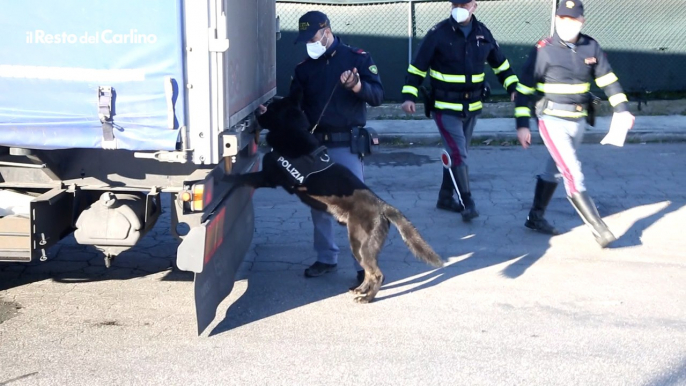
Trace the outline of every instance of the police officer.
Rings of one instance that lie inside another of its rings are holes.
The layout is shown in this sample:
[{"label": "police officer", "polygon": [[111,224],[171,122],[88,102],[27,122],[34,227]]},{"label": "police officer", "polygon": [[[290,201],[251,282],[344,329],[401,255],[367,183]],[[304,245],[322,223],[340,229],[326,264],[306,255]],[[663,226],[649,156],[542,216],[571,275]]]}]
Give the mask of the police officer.
[{"label": "police officer", "polygon": [[489,29],[474,16],[477,5],[476,0],[452,0],[451,16],[434,26],[425,37],[414,60],[409,67],[402,93],[405,101],[401,108],[407,113],[414,113],[419,88],[428,74],[432,88],[430,101],[425,101],[425,109],[431,109],[446,150],[452,156],[453,170],[463,205],[455,201],[453,183],[448,171],[443,168],[443,177],[436,208],[462,213],[463,221],[469,222],[478,215],[470,190],[467,160],[467,152],[478,115],[481,113],[485,87],[485,61],[489,64],[507,91],[513,96],[518,79]]},{"label": "police officer", "polygon": [[[299,20],[299,32],[295,43],[306,43],[308,57],[295,67],[295,72],[291,85],[291,92],[303,91],[303,109],[314,129],[314,134],[328,149],[328,153],[333,161],[349,168],[363,182],[363,163],[360,156],[351,152],[351,128],[366,125],[366,104],[377,106],[383,102],[383,89],[377,68],[370,54],[360,49],[348,46],[332,33],[330,22],[324,12],[312,11],[303,15]],[[339,250],[334,239],[334,218],[328,213],[312,209],[312,218],[314,229],[314,248],[317,253],[317,261],[304,271],[307,278],[319,276],[336,270]],[[357,278],[360,283],[364,280],[364,271],[358,263],[354,261],[357,272]]]},{"label": "police officer", "polygon": [[559,233],[544,217],[545,210],[557,186],[556,173],[561,173],[568,198],[583,220],[591,227],[596,240],[603,248],[616,239],[600,217],[596,207],[586,191],[581,166],[575,151],[582,141],[591,97],[589,93],[591,80],[603,89],[615,111],[613,118],[633,124],[633,117],[628,110],[628,101],[600,45],[592,37],[579,33],[584,23],[584,8],[581,0],[562,0],[556,12],[555,25],[556,31],[552,37],[539,41],[531,52],[523,68],[515,101],[515,114],[519,141],[525,149],[529,146],[531,140],[529,121],[531,116],[530,99],[538,91],[543,95],[536,105],[540,133],[550,155],[543,173],[537,176],[534,198],[525,226],[536,231],[554,235]]}]

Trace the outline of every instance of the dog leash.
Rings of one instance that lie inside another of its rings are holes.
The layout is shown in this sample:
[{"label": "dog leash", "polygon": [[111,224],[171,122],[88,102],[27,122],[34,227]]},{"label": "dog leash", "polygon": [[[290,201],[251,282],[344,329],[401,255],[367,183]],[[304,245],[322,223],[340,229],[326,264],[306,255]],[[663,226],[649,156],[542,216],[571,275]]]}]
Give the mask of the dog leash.
[{"label": "dog leash", "polygon": [[[336,82],[336,83],[318,119],[316,123],[311,130],[311,134],[313,134],[320,122],[326,109],[330,103],[333,96],[336,90],[341,83],[342,82]],[[351,76],[355,76],[359,79],[359,74],[351,72],[351,73],[346,79],[344,83],[347,83]]]}]

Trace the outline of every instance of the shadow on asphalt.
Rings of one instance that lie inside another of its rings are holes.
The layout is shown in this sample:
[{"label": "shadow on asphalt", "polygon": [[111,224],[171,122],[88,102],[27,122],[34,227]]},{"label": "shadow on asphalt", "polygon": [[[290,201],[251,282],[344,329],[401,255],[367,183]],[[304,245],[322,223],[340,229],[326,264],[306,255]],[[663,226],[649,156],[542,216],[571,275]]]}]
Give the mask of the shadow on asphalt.
[{"label": "shadow on asphalt", "polygon": [[[510,262],[500,272],[505,278],[518,279],[549,251],[552,236],[540,234],[527,229],[523,225],[530,203],[523,203],[520,211],[521,219],[510,227],[488,233],[480,231],[478,219],[471,225],[456,228],[455,243],[451,244],[450,250],[436,250],[443,256],[460,256],[447,264],[444,268],[436,270],[421,264],[412,264],[401,270],[384,268],[383,249],[379,260],[388,284],[384,285],[374,301],[380,302],[436,286],[453,278],[482,269]],[[354,271],[305,280],[300,270],[249,275],[247,291],[229,307],[224,318],[209,335],[216,335],[247,324],[345,293],[354,282]],[[641,245],[641,235],[663,217],[680,209],[686,204],[685,200],[671,202],[653,214],[638,220],[623,234],[615,234],[619,239],[610,247],[619,248]],[[547,216],[563,233],[584,224],[565,196],[564,190],[560,189],[551,202]],[[633,200],[629,206],[610,198],[601,196],[593,197],[602,217],[607,217],[637,207],[665,202],[664,197],[647,195]],[[502,247],[491,247],[490,239],[508,237],[512,242]],[[581,242],[594,243],[590,229]],[[384,295],[385,290],[406,288],[396,293]]]},{"label": "shadow on asphalt", "polygon": [[645,386],[673,386],[686,384],[686,357],[681,362],[676,365],[672,370],[663,374],[657,376],[650,381],[645,384]]}]

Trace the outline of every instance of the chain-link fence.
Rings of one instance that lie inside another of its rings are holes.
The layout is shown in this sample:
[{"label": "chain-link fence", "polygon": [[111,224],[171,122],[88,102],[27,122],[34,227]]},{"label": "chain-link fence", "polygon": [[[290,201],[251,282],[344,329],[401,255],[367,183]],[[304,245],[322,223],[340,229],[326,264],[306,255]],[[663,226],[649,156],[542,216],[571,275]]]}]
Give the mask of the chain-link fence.
[{"label": "chain-link fence", "polygon": [[[450,16],[450,1],[413,0],[395,1],[362,1],[346,0],[313,2],[293,0],[277,0],[277,9],[283,38],[277,43],[277,66],[278,94],[286,94],[294,67],[306,57],[304,45],[294,45],[299,17],[312,9],[326,13],[331,22],[333,32],[347,44],[361,48],[370,53],[378,66],[388,101],[399,101],[408,65],[426,33],[432,26]],[[634,94],[662,91],[686,92],[686,70],[682,70],[686,59],[686,0],[584,0],[587,22],[582,32],[593,36],[606,51],[613,67],[626,91]],[[490,29],[518,74],[535,41],[550,35],[556,0],[477,0],[476,17]],[[487,79],[494,87],[493,94],[501,94],[505,92],[491,71],[487,71]]]}]

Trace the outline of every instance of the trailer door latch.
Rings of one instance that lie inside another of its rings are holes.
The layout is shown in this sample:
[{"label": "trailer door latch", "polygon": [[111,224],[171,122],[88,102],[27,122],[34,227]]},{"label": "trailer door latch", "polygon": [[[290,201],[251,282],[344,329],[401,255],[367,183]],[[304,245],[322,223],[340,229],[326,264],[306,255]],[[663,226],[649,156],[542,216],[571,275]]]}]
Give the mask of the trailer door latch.
[{"label": "trailer door latch", "polygon": [[116,91],[110,86],[100,86],[98,90],[98,115],[102,124],[103,140],[103,148],[116,148],[114,133],[114,123],[113,118],[115,114],[115,109]]}]

